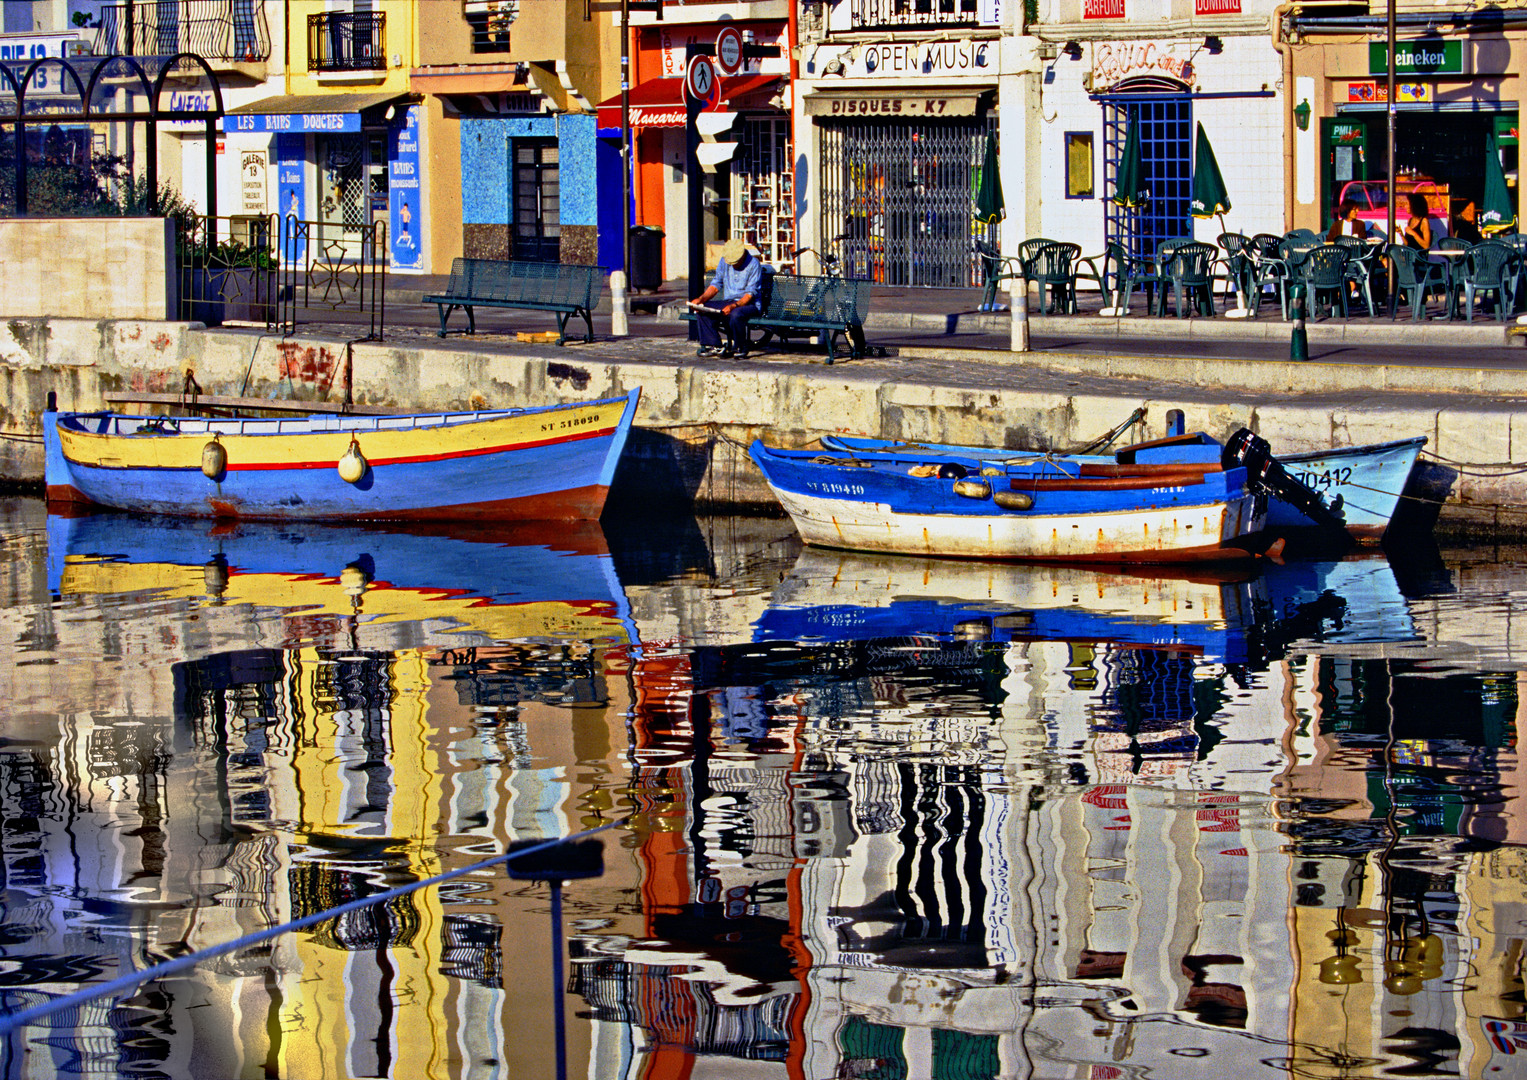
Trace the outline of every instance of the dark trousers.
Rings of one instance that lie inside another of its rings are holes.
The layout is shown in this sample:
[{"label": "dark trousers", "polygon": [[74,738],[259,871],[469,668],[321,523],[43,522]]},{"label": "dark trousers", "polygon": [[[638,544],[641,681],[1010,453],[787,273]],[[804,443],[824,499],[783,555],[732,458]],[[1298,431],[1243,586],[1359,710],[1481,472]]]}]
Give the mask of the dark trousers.
[{"label": "dark trousers", "polygon": [[756,304],[750,303],[736,307],[727,317],[712,316],[702,311],[696,311],[696,327],[701,346],[717,348],[722,344],[721,333],[724,325],[729,344],[735,350],[745,351],[748,343],[747,322],[759,315],[760,310]]}]

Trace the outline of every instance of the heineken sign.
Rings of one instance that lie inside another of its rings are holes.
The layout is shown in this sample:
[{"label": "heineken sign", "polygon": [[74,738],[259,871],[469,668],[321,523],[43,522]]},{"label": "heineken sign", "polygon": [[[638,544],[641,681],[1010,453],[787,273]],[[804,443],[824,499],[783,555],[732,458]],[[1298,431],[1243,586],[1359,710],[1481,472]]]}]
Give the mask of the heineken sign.
[{"label": "heineken sign", "polygon": [[[1462,74],[1462,42],[1458,40],[1444,41],[1402,41],[1396,43],[1395,69],[1396,75]],[[1369,74],[1387,74],[1387,42],[1369,41]]]}]

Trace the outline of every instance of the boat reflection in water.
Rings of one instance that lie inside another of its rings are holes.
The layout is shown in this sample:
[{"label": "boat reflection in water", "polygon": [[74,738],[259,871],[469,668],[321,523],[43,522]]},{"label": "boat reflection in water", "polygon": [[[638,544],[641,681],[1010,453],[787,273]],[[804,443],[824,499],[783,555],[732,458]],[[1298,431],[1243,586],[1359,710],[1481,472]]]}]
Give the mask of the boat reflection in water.
[{"label": "boat reflection in water", "polygon": [[284,612],[274,632],[261,620],[260,641],[275,647],[310,643],[384,649],[433,643],[458,648],[508,639],[636,641],[630,612],[599,525],[589,522],[527,525],[516,529],[453,527],[447,532],[304,523],[230,522],[123,514],[48,517],[48,578],[50,591],[65,596],[151,592],[164,599],[204,598],[215,609],[266,609]]},{"label": "boat reflection in water", "polygon": [[[1350,1061],[1375,1075],[1428,1058],[1453,1075],[1508,1075],[1522,1025],[1520,888],[1527,834],[1517,807],[1520,697],[1513,672],[1460,669],[1445,604],[1405,591],[1383,559],[1270,566],[1247,576],[1196,576],[849,555],[740,542],[705,571],[616,584],[608,552],[569,536],[531,544],[320,529],[127,536],[121,519],[51,524],[62,554],[26,618],[24,663],[12,668],[16,713],[55,724],[54,739],[0,745],[8,876],[0,900],[7,1009],[172,952],[203,947],[501,852],[509,842],[622,821],[606,838],[604,878],[568,884],[568,1074],[648,1080],[744,1073],[782,1077],[1339,1075]],[[547,892],[497,873],[476,875],[243,952],[15,1041],[13,1076],[57,1055],[92,1053],[167,1076],[185,1059],[212,1075],[477,1077],[554,1074]]]}]

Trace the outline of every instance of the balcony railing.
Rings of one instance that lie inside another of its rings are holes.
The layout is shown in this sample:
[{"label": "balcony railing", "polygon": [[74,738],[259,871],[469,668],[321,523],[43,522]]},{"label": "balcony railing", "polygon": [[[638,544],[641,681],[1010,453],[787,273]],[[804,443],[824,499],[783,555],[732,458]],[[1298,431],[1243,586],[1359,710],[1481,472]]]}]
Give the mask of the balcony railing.
[{"label": "balcony railing", "polygon": [[385,41],[385,12],[356,13],[326,12],[308,16],[308,70],[312,72],[341,72],[386,70],[387,64]]},{"label": "balcony railing", "polygon": [[851,11],[852,26],[855,30],[868,29],[922,27],[971,26],[978,25],[978,0],[853,0]]},{"label": "balcony railing", "polygon": [[271,45],[263,0],[152,0],[102,6],[95,52],[102,55],[167,56],[182,52],[194,53],[212,61],[261,62],[269,60]]}]

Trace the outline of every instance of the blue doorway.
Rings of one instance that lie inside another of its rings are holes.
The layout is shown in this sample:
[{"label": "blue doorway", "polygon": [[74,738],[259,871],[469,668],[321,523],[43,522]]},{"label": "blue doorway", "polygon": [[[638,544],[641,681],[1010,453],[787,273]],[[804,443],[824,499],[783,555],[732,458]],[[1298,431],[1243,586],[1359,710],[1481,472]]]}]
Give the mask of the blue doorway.
[{"label": "blue doorway", "polygon": [[[1142,80],[1138,83],[1122,85],[1117,92],[1097,96],[1104,110],[1104,174],[1105,240],[1119,242],[1129,253],[1138,257],[1153,257],[1162,241],[1193,236],[1190,214],[1192,134],[1192,100],[1185,88],[1159,80]],[[1141,209],[1125,209],[1112,201],[1128,125],[1133,118],[1140,124],[1142,168],[1151,201]]]}]

